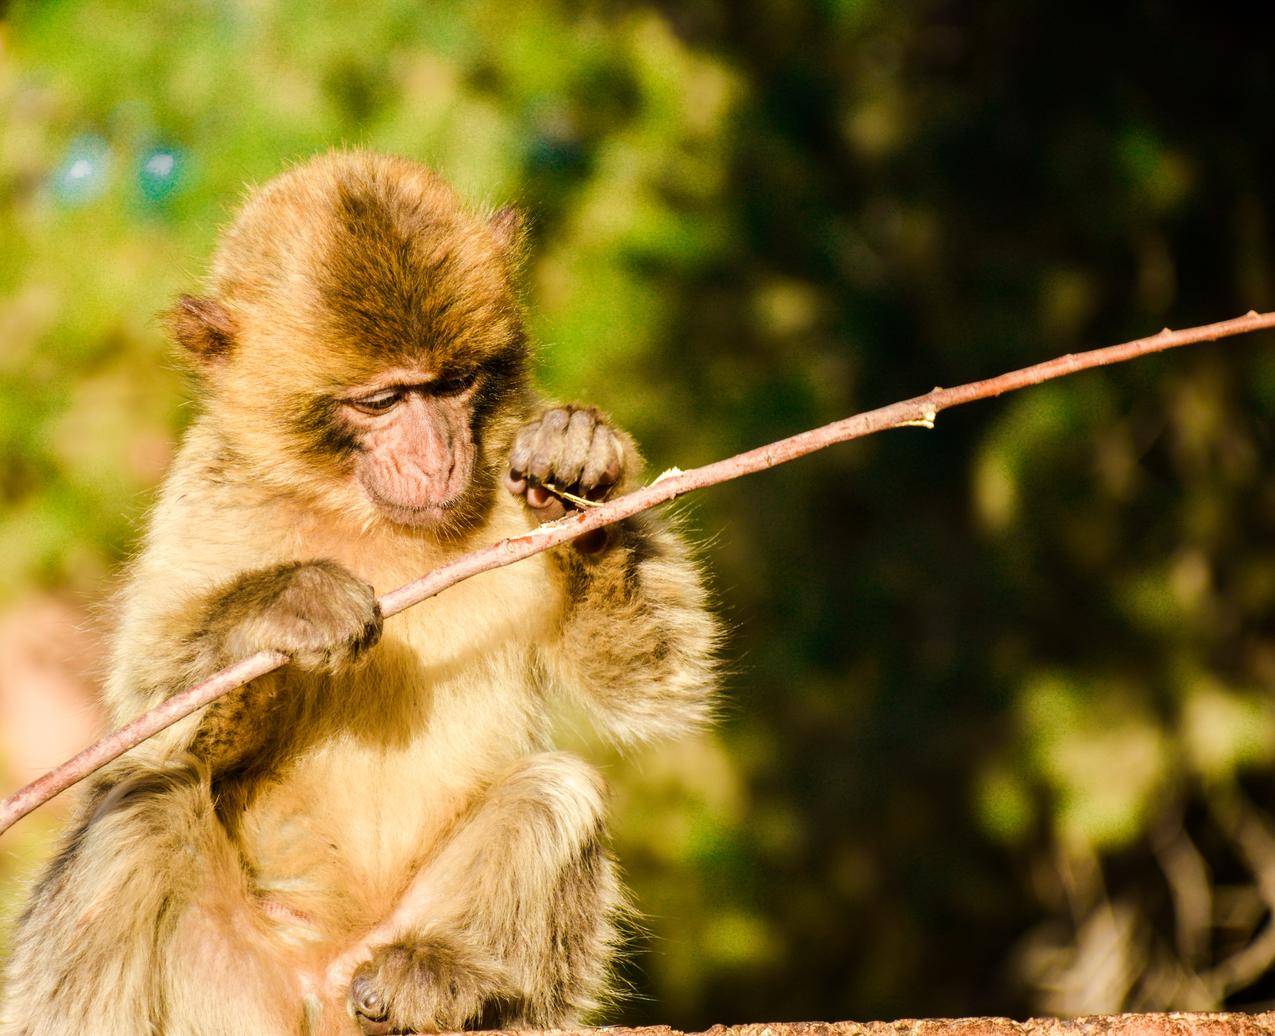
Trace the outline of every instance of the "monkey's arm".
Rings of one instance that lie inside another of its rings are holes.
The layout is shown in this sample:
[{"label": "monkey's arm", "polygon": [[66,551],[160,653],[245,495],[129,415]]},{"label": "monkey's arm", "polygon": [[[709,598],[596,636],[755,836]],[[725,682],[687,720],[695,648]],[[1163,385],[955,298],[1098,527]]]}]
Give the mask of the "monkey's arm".
[{"label": "monkey's arm", "polygon": [[706,606],[704,589],[684,543],[656,519],[641,515],[625,523],[613,536],[612,544],[594,556],[565,548],[558,560],[565,574],[566,603],[560,635],[546,650],[546,663],[561,682],[581,694],[607,733],[621,740],[634,741],[682,733],[711,719],[717,625]]},{"label": "monkey's arm", "polygon": [[[244,880],[237,843],[216,813],[223,791],[214,780],[268,744],[280,726],[274,702],[295,697],[280,694],[280,674],[249,685],[115,761],[84,785],[77,818],[32,893],[31,904],[13,932],[0,1017],[0,1034],[219,1032],[295,1032],[295,976],[252,935],[260,923],[259,904]],[[238,652],[292,645],[297,663],[322,664],[335,659],[302,625],[297,595],[309,606],[319,590],[331,621],[358,614],[357,593],[348,601],[332,589],[354,579],[330,564],[281,565],[243,574],[165,614],[166,585],[144,602],[134,596],[112,682],[118,710],[140,709],[214,670]]]},{"label": "monkey's arm", "polygon": [[297,673],[331,674],[354,663],[380,636],[382,620],[372,587],[331,561],[281,563],[244,572],[144,623],[135,621],[123,639],[128,648],[113,673],[114,697],[147,708],[226,666],[265,648],[289,654],[293,660],[284,670],[264,676],[214,702],[191,720],[169,729],[157,747],[164,754],[189,751],[206,763],[214,774],[241,762],[270,740],[273,730],[272,709],[285,682],[298,684]]},{"label": "monkey's arm", "polygon": [[[711,719],[717,623],[706,606],[706,594],[686,544],[657,516],[641,514],[552,553],[562,578],[563,612],[557,635],[542,650],[543,663],[552,680],[579,694],[608,733],[621,741],[636,741],[683,732]],[[594,500],[625,491],[637,482],[642,462],[631,439],[590,408],[558,407],[525,426],[514,444],[509,485],[542,520],[560,515],[562,506],[544,487],[549,486]]]}]

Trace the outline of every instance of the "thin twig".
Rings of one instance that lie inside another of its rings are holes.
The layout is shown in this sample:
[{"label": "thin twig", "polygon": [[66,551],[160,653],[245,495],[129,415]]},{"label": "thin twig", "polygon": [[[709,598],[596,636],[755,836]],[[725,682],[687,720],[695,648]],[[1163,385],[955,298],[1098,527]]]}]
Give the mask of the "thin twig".
[{"label": "thin twig", "polygon": [[1160,823],[1152,834],[1152,849],[1168,886],[1173,904],[1177,952],[1181,965],[1197,979],[1194,969],[1203,958],[1208,947],[1213,919],[1213,890],[1207,862],[1184,827],[1180,813]]},{"label": "thin twig", "polygon": [[1236,786],[1224,794],[1209,795],[1207,802],[1215,820],[1237,851],[1254,878],[1254,886],[1267,908],[1266,924],[1239,950],[1200,976],[1213,993],[1215,1002],[1222,1003],[1231,994],[1247,988],[1269,971],[1275,959],[1275,831],[1266,815],[1250,804]]},{"label": "thin twig", "polygon": [[[521,536],[507,539],[459,557],[379,599],[384,616],[388,618],[472,576],[516,562],[696,490],[769,469],[827,447],[894,428],[910,426],[933,427],[937,414],[948,408],[993,397],[1092,368],[1114,364],[1169,349],[1275,327],[1275,311],[1261,314],[1251,311],[1246,316],[1174,332],[1166,328],[1157,335],[1091,351],[1067,355],[995,377],[952,388],[936,388],[927,394],[855,415],[695,469],[667,472],[645,487],[601,505],[573,513]],[[287,663],[286,655],[264,650],[177,694],[113,732],[0,803],[0,834],[28,813],[151,736],[234,689]]]}]

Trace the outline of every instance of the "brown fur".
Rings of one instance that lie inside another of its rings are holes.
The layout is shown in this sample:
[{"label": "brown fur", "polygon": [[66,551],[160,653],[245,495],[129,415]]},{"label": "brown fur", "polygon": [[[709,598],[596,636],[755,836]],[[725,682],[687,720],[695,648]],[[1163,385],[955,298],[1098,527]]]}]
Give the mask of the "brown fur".
[{"label": "brown fur", "polygon": [[[472,213],[427,169],[403,160],[346,151],[303,164],[251,194],[217,252],[207,296],[183,298],[171,323],[198,368],[204,405],[165,483],[123,598],[107,701],[120,722],[239,656],[266,646],[290,652],[294,661],[143,744],[94,779],[14,933],[0,1018],[2,1034],[358,1033],[485,1024],[572,1025],[603,997],[623,901],[604,835],[604,790],[595,771],[547,744],[547,700],[560,689],[585,700],[606,732],[623,743],[678,733],[708,719],[715,627],[684,545],[655,518],[634,519],[584,551],[565,548],[472,579],[382,625],[373,598],[471,547],[525,531],[549,511],[538,478],[596,496],[633,483],[638,462],[630,441],[600,417],[543,416],[526,379],[527,353],[515,288],[523,232],[516,216]],[[419,395],[427,423],[464,405],[473,464],[465,489],[437,522],[419,527],[386,518],[353,476],[368,449],[341,393],[402,367],[430,379]],[[538,474],[502,485],[520,428],[519,445]]]}]

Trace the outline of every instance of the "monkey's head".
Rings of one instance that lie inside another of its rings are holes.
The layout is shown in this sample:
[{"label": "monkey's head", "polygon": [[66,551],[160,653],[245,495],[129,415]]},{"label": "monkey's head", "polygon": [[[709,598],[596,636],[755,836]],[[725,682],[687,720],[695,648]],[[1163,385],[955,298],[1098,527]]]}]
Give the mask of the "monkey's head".
[{"label": "monkey's head", "polygon": [[175,336],[191,355],[205,389],[208,419],[216,423],[225,442],[259,480],[366,523],[384,521],[450,538],[474,526],[486,513],[526,398],[527,347],[514,283],[521,252],[521,221],[507,209],[492,215],[473,213],[434,173],[412,162],[363,152],[336,152],[294,168],[252,193],[219,243],[207,296],[183,296],[170,316]]}]

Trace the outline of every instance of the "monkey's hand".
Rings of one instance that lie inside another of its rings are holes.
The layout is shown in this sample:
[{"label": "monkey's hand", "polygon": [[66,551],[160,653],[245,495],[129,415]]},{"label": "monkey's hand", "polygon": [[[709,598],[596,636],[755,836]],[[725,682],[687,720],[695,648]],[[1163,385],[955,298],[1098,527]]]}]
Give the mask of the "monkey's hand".
[{"label": "monkey's hand", "polygon": [[350,984],[349,1007],[366,1036],[390,1033],[437,1032],[459,1031],[481,1019],[485,1004],[507,993],[491,964],[480,960],[448,939],[438,936],[420,941],[403,941],[381,947],[355,971]]},{"label": "monkey's hand", "polygon": [[[593,502],[601,502],[609,497],[636,465],[636,452],[628,437],[608,423],[605,417],[592,407],[563,406],[549,409],[519,430],[515,438],[506,483],[510,492],[522,497],[540,522],[554,520],[576,506],[554,492],[559,491]],[[578,538],[573,544],[582,552],[593,553],[604,548],[610,539],[605,528]]]},{"label": "monkey's hand", "polygon": [[335,562],[326,561],[287,563],[243,574],[215,598],[200,636],[224,661],[233,661],[261,650],[274,650],[287,654],[299,669],[331,673],[351,664],[380,639],[383,619],[372,587]]}]

